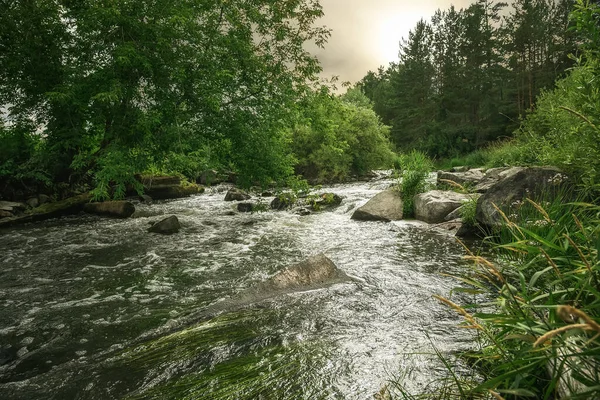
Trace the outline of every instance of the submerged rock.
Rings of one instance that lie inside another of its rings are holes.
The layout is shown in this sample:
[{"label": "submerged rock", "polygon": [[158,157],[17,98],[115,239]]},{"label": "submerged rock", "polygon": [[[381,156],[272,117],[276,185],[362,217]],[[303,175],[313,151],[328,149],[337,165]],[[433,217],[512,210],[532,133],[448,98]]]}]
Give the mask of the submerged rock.
[{"label": "submerged rock", "polygon": [[237,204],[237,210],[240,212],[252,212],[254,208],[254,207],[253,203],[245,202]]},{"label": "submerged rock", "polygon": [[318,254],[307,259],[301,262],[286,268],[258,286],[257,290],[264,291],[269,291],[294,290],[318,287],[338,282],[348,278],[344,272],[338,269],[336,265],[327,257],[323,254]]},{"label": "submerged rock", "polygon": [[458,193],[451,191],[434,190],[418,194],[414,197],[414,208],[415,218],[430,223],[440,223],[445,221],[446,216],[461,206],[466,202],[470,200],[471,195]]},{"label": "submerged rock", "polygon": [[148,229],[149,232],[163,234],[173,234],[179,232],[181,227],[178,218],[175,216],[170,216],[158,222],[157,222]]},{"label": "submerged rock", "polygon": [[399,192],[396,188],[390,188],[373,197],[364,205],[356,210],[350,219],[368,221],[390,221],[403,219],[403,204],[401,196]]},{"label": "submerged rock", "polygon": [[251,196],[244,191],[237,188],[231,188],[226,194],[224,201],[242,201],[247,200],[251,198]]},{"label": "submerged rock", "polygon": [[135,206],[131,202],[127,201],[105,201],[107,202],[90,203],[84,204],[84,211],[88,213],[102,215],[119,218],[127,218],[131,216],[135,211]]}]

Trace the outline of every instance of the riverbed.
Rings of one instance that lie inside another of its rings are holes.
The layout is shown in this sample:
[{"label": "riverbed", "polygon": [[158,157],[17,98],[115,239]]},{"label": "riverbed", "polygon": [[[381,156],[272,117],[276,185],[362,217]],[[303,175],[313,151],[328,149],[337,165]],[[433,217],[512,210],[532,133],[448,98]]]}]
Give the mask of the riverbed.
[{"label": "riverbed", "polygon": [[[444,274],[459,274],[464,270],[463,251],[452,236],[432,231],[418,221],[368,222],[350,220],[353,211],[394,182],[389,178],[374,181],[334,185],[321,190],[342,195],[343,203],[335,209],[301,216],[289,210],[238,214],[233,203],[223,201],[228,186],[210,187],[206,193],[182,199],[136,205],[134,217],[123,220],[102,218],[85,214],[0,230],[0,399],[118,399],[122,398],[191,399],[369,399],[394,377],[403,376],[407,389],[417,392],[438,373],[443,375],[443,365],[431,354],[433,345],[446,354],[470,347],[473,338],[464,330],[456,329],[459,317],[431,297],[435,294],[448,296],[458,282]],[[207,317],[202,312],[268,279],[285,267],[322,252],[352,279],[326,287],[251,300]],[[183,227],[178,234],[164,236],[147,232],[148,224],[164,215],[177,215]]]}]

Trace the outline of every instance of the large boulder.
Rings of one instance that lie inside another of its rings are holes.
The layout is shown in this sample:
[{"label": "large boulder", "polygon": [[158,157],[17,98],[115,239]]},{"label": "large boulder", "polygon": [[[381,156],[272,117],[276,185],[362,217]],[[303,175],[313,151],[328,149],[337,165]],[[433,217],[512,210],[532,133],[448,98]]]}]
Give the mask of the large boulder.
[{"label": "large boulder", "polygon": [[371,199],[364,205],[356,210],[350,219],[368,221],[384,221],[401,220],[403,216],[403,204],[401,195],[397,188],[392,187],[379,193]]},{"label": "large boulder", "polygon": [[315,289],[350,280],[348,276],[342,271],[328,258],[322,254],[318,254],[282,270],[270,278],[250,288],[239,293],[234,297],[217,302],[188,319],[188,321],[196,321],[201,318],[208,318],[224,311],[230,312],[241,307],[280,295],[295,292]]},{"label": "large boulder", "polygon": [[284,269],[260,285],[260,289],[282,290],[286,290],[302,288],[309,288],[334,283],[347,278],[346,274],[339,270],[333,262],[323,254],[319,254],[310,257],[304,261]]},{"label": "large boulder", "polygon": [[470,194],[463,194],[450,191],[433,190],[425,193],[417,194],[414,198],[414,208],[415,218],[430,223],[440,223],[445,221],[446,216],[458,208],[471,199]]},{"label": "large boulder", "polygon": [[231,188],[226,194],[224,201],[242,201],[247,200],[251,198],[251,196],[242,190],[241,190],[237,188]]},{"label": "large boulder", "polygon": [[511,206],[518,203],[524,199],[529,198],[533,200],[538,200],[543,196],[546,200],[550,200],[555,196],[570,183],[569,178],[558,169],[553,167],[531,167],[513,170],[509,173],[504,172],[503,178],[490,187],[479,199],[477,203],[476,218],[480,224],[488,226],[497,226],[502,224],[503,218],[493,205],[495,205],[506,213],[510,213]]},{"label": "large boulder", "polygon": [[107,202],[88,203],[84,205],[84,211],[88,213],[102,215],[119,218],[127,218],[131,216],[135,211],[135,206],[131,202],[127,201],[105,201]]},{"label": "large boulder", "polygon": [[525,167],[500,167],[498,168],[491,168],[486,171],[484,177],[480,181],[474,188],[474,192],[475,191],[479,193],[484,193],[501,180],[506,179],[523,170]]},{"label": "large boulder", "polygon": [[479,169],[470,169],[466,171],[462,172],[453,172],[439,171],[437,176],[438,184],[443,183],[446,181],[451,181],[463,186],[467,185],[469,186],[473,186],[479,183],[483,179],[484,175],[483,170],[478,168]]},{"label": "large boulder", "polygon": [[179,232],[181,227],[178,218],[175,216],[170,216],[154,224],[148,229],[149,232],[163,234],[173,234]]}]

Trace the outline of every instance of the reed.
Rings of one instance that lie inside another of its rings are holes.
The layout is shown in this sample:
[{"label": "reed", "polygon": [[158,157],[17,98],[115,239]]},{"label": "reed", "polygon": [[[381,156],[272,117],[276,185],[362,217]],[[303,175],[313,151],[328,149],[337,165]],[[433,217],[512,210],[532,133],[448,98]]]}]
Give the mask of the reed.
[{"label": "reed", "polygon": [[[600,207],[580,201],[568,202],[564,200],[574,196],[563,196],[551,201],[543,199],[528,199],[502,214],[505,223],[496,234],[487,239],[494,249],[493,258],[483,257],[468,250],[465,259],[473,265],[460,281],[479,295],[474,303],[464,304],[447,296],[433,296],[438,300],[463,317],[466,326],[478,332],[473,351],[460,354],[459,358],[467,360],[480,377],[475,384],[461,386],[460,394],[453,398],[448,389],[440,385],[439,390],[413,398],[439,399],[462,398],[515,399],[527,398],[544,399],[568,398],[573,399],[599,398],[600,393],[600,287],[598,280],[600,265]],[[454,386],[455,396],[458,384],[453,377],[454,364],[448,361],[448,385]],[[396,398],[408,398],[400,392],[395,393]]]}]

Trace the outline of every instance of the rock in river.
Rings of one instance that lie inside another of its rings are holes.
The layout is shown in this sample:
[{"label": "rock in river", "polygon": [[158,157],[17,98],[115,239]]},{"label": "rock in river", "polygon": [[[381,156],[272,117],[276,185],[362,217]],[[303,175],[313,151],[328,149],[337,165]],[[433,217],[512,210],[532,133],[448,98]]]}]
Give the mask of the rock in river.
[{"label": "rock in river", "polygon": [[237,210],[240,212],[252,212],[254,208],[254,207],[253,203],[247,202],[237,203]]},{"label": "rock in river", "polygon": [[153,233],[168,234],[173,234],[179,232],[181,227],[177,217],[175,216],[170,216],[156,223],[150,227],[148,231]]},{"label": "rock in river", "polygon": [[281,271],[269,279],[261,285],[261,289],[288,290],[288,289],[309,288],[334,283],[341,280],[347,279],[347,276],[328,258],[323,254],[318,254],[307,259],[297,264],[291,266]]},{"label": "rock in river", "polygon": [[226,194],[224,201],[242,201],[247,200],[251,198],[251,196],[245,192],[241,190],[236,188],[231,188]]},{"label": "rock in river", "polygon": [[[178,176],[163,176],[142,175],[136,177],[143,185],[145,194],[156,200],[188,197],[194,194],[204,193],[204,187],[192,183],[182,182]],[[131,194],[135,194],[132,191]]]},{"label": "rock in river", "polygon": [[460,172],[451,172],[439,171],[437,177],[438,183],[444,183],[444,181],[451,181],[461,185],[476,185],[484,178],[484,174],[482,169],[471,169],[466,171]]},{"label": "rock in river", "polygon": [[392,187],[378,194],[371,199],[364,205],[356,210],[353,214],[351,218],[355,220],[376,221],[389,221],[402,219],[403,215],[403,204],[400,193],[397,189]]},{"label": "rock in river", "polygon": [[127,201],[107,201],[105,202],[88,203],[84,205],[84,211],[88,213],[108,216],[120,218],[127,218],[131,216],[135,211],[135,206],[131,202]]},{"label": "rock in river", "polygon": [[430,223],[439,223],[444,222],[447,215],[458,208],[464,203],[469,201],[471,195],[458,193],[451,191],[432,190],[428,192],[422,193],[415,196],[414,201],[414,206],[415,218]]}]

